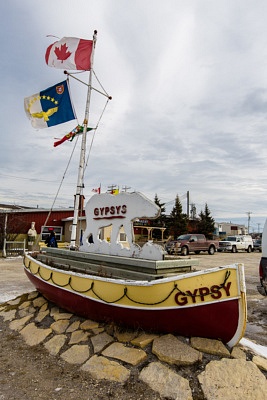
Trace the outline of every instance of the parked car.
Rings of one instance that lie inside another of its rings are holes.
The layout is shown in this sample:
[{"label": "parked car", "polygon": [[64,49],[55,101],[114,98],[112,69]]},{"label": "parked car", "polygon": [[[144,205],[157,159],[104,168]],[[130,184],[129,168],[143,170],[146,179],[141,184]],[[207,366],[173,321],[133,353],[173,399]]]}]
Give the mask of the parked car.
[{"label": "parked car", "polygon": [[254,250],[253,249],[253,241],[251,236],[249,235],[232,235],[234,236],[229,236],[224,239],[225,240],[219,241],[219,246],[218,251],[227,251],[235,253],[241,250],[242,251],[246,251],[249,253]]},{"label": "parked car", "polygon": [[208,252],[211,256],[216,252],[218,248],[219,242],[215,240],[207,240],[204,234],[186,234],[184,235],[180,235],[176,240],[168,242],[165,247],[166,251],[170,254],[180,254],[184,256],[188,255],[191,252],[198,254],[203,251]]},{"label": "parked car", "polygon": [[259,289],[259,293],[267,295],[267,220],[266,220],[263,231],[262,238],[262,255],[259,266],[259,273],[260,281],[262,289],[262,293]]},{"label": "parked car", "polygon": [[253,243],[253,251],[257,251],[262,252],[262,240],[260,239],[256,239]]},{"label": "parked car", "polygon": [[175,252],[175,246],[177,242],[178,244],[177,240],[170,240],[172,241],[168,241],[165,246],[165,250],[166,250],[168,254],[174,254]]}]

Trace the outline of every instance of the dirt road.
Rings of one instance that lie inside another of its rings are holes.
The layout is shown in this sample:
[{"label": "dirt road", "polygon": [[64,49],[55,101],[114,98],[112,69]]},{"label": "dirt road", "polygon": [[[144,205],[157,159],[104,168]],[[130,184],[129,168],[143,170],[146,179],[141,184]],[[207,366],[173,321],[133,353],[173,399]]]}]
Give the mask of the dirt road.
[{"label": "dirt road", "polygon": [[[7,400],[11,399],[18,400],[54,400],[66,398],[70,400],[74,399],[85,400],[107,400],[111,398],[118,400],[157,400],[162,398],[158,393],[154,392],[137,377],[136,373],[132,373],[131,378],[124,386],[108,381],[97,381],[76,367],[65,362],[59,357],[52,357],[41,345],[30,347],[26,344],[19,333],[9,329],[8,324],[0,320],[0,338],[2,349],[0,353],[0,399]],[[245,267],[248,304],[248,322],[245,337],[267,347],[267,298],[259,294],[256,287],[259,285],[258,266],[261,255],[260,253],[243,253],[231,254],[217,253],[213,256],[202,254],[193,257],[199,259],[200,264],[198,269],[202,269],[237,263],[244,263]],[[0,304],[24,293],[32,292],[34,288],[24,273],[22,258],[10,259],[0,259]],[[205,400],[196,379],[190,384],[194,400]],[[190,372],[190,376],[196,376],[199,371],[193,366]]]},{"label": "dirt road", "polygon": [[23,257],[9,258],[0,258],[0,304],[17,297],[21,294],[30,292],[34,290],[34,286],[31,284],[23,270]]},{"label": "dirt road", "polygon": [[260,294],[257,289],[257,286],[260,286],[259,275],[259,264],[262,253],[256,252],[251,253],[243,252],[238,253],[217,253],[212,256],[204,254],[204,253],[197,256],[200,262],[199,268],[203,269],[232,264],[233,263],[243,263],[245,267],[245,274],[247,294],[248,319],[245,337],[267,347],[267,337],[266,333],[267,329],[267,297]]}]

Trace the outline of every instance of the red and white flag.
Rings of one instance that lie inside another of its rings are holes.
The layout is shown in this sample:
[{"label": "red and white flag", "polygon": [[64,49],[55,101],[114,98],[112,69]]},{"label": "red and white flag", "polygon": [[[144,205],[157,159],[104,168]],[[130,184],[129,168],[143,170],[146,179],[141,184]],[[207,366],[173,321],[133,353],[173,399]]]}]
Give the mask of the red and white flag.
[{"label": "red and white flag", "polygon": [[100,187],[92,189],[92,192],[100,194],[101,190],[101,188]]},{"label": "red and white flag", "polygon": [[61,69],[78,70],[90,70],[91,66],[91,56],[93,45],[93,41],[71,37],[65,37],[60,40],[52,44],[47,48],[45,56],[45,60],[48,66],[49,66]]}]

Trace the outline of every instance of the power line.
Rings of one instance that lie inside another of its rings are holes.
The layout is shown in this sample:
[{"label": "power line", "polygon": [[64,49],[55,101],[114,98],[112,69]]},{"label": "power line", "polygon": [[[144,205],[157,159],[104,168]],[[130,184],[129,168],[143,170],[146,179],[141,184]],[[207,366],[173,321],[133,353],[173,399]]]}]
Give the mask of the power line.
[{"label": "power line", "polygon": [[[187,193],[184,194],[180,196],[178,195],[180,200],[183,200],[187,198]],[[175,202],[175,198],[174,200],[172,200],[163,204],[167,205],[171,204]]]},{"label": "power line", "polygon": [[[58,183],[58,180],[48,180],[33,178],[28,177],[30,178],[20,176],[8,175],[0,173],[0,178],[1,176],[11,178],[13,179],[24,180],[35,182],[55,183],[59,184]],[[75,183],[65,183],[68,185],[72,185]]]},{"label": "power line", "polygon": [[21,177],[22,176],[7,175],[0,173],[0,176],[16,179],[23,180],[38,182],[38,181],[40,182],[44,182],[51,183],[56,182],[58,181],[45,180],[33,178]]}]

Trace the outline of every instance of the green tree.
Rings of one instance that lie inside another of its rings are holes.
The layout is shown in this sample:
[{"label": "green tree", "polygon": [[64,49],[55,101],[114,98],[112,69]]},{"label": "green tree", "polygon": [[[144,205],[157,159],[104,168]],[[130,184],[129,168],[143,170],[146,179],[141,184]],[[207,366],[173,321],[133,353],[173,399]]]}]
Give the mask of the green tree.
[{"label": "green tree", "polygon": [[162,227],[165,223],[166,219],[165,210],[166,212],[165,203],[162,203],[158,197],[155,193],[154,202],[160,209],[160,215],[155,221],[157,225],[162,225]]},{"label": "green tree", "polygon": [[169,222],[170,234],[174,236],[174,238],[175,238],[182,234],[187,233],[188,225],[188,218],[186,214],[182,212],[182,205],[178,195],[177,195],[175,199],[175,203],[173,208],[170,214]]},{"label": "green tree", "polygon": [[194,203],[191,204],[190,213],[190,219],[192,220],[196,220],[197,218],[197,214],[196,207]]},{"label": "green tree", "polygon": [[213,236],[213,235],[215,228],[215,221],[212,217],[208,206],[206,202],[204,211],[203,213],[202,209],[199,215],[198,228],[198,232],[203,234],[205,235],[207,239],[211,239]]},{"label": "green tree", "polygon": [[[165,213],[166,209],[165,207],[165,203],[162,203],[158,197],[155,193],[154,202],[160,209],[160,215],[157,219],[153,220],[153,225],[156,226],[165,227],[166,225],[166,217]],[[161,235],[162,235],[160,230],[154,230],[153,233],[153,238],[161,240]]]}]

